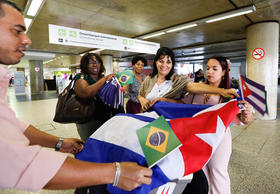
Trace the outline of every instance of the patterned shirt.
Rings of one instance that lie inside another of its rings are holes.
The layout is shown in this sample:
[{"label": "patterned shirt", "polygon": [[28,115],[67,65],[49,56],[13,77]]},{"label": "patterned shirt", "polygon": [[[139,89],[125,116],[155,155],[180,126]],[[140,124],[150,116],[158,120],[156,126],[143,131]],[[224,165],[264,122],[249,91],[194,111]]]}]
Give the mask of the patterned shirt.
[{"label": "patterned shirt", "polygon": [[[129,90],[128,91],[127,96],[131,101],[139,103],[137,98],[138,94],[141,84],[139,80],[134,76],[134,83],[129,86]],[[141,74],[141,75],[143,81],[145,77],[144,74]]]}]

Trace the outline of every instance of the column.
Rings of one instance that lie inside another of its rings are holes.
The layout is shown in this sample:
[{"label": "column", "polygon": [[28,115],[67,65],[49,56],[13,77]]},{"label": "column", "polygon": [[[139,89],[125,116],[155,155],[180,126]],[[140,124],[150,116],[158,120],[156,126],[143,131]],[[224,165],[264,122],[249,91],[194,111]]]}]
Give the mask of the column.
[{"label": "column", "polygon": [[[279,31],[279,22],[267,22],[257,23],[252,25],[247,28],[247,43],[247,54],[246,58],[247,62],[247,76],[248,78],[265,86],[267,93],[267,98],[268,114],[263,117],[259,114],[258,115],[259,119],[268,120],[276,119],[277,113],[277,98],[278,76],[278,65]],[[253,55],[253,51],[258,48],[262,48],[264,52],[260,51],[257,55]]]},{"label": "column", "polygon": [[30,83],[31,93],[40,93],[44,91],[44,85],[43,68],[43,61],[41,60],[29,60],[30,78]]},{"label": "column", "polygon": [[105,67],[106,71],[106,75],[113,73],[113,62],[112,58],[113,59],[112,55],[104,54],[102,55],[101,56],[101,57],[103,61],[103,63]]}]

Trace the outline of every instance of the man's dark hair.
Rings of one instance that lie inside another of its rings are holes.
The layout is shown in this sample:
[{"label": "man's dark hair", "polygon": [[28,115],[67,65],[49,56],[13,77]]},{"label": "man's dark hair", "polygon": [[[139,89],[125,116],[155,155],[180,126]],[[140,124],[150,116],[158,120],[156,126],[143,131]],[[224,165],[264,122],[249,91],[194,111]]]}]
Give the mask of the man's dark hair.
[{"label": "man's dark hair", "polygon": [[14,3],[7,0],[0,0],[0,18],[5,16],[5,13],[3,9],[2,10],[2,5],[5,4],[10,6],[14,8],[20,12],[21,14],[22,12],[22,10]]}]

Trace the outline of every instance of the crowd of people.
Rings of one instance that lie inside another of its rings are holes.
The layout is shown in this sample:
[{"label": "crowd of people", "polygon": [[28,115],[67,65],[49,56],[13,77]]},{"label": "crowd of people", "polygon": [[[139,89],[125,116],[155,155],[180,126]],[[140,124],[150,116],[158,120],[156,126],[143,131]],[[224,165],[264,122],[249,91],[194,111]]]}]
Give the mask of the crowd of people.
[{"label": "crowd of people", "polygon": [[[15,114],[8,106],[6,98],[6,93],[10,78],[8,71],[0,65],[0,85],[1,89],[0,98],[0,154],[2,154],[0,169],[1,173],[0,184],[0,189],[13,188],[31,191],[37,191],[41,189],[63,189],[78,188],[74,193],[107,193],[105,184],[112,184],[122,189],[130,191],[142,185],[151,183],[152,170],[132,162],[112,163],[93,163],[81,161],[68,156],[65,152],[75,154],[81,151],[84,143],[99,127],[116,114],[125,112],[123,107],[115,109],[103,103],[96,94],[106,82],[117,75],[113,74],[105,75],[105,67],[100,56],[93,53],[87,53],[81,58],[80,65],[81,72],[74,77],[75,83],[74,88],[76,95],[82,98],[95,98],[96,113],[91,120],[85,123],[76,123],[78,133],[81,139],[71,138],[60,138],[41,131],[17,118]],[[152,73],[145,77],[143,73],[144,68],[147,64],[147,59],[137,56],[132,59],[132,63],[134,78],[134,83],[123,87],[128,99],[126,106],[126,113],[134,114],[147,111],[159,101],[178,103],[215,105],[227,101],[234,96],[238,96],[235,90],[229,87],[229,64],[226,57],[220,56],[213,56],[208,60],[206,68],[206,77],[201,69],[196,73],[194,82],[186,76],[176,74],[174,69],[175,63],[175,56],[172,50],[166,47],[161,47],[157,52],[154,58]],[[12,2],[5,0],[0,0],[0,63],[6,65],[17,64],[24,55],[23,53],[31,42],[25,33],[26,28],[21,10]],[[229,129],[221,143],[208,163],[201,171],[194,173],[193,182],[186,187],[185,193],[207,193],[210,187],[213,194],[230,194],[230,181],[227,169],[231,153],[231,135]],[[241,101],[245,108],[237,116],[233,123],[240,124],[248,124],[254,120],[250,105],[245,101]],[[55,148],[55,152],[45,148]]]}]

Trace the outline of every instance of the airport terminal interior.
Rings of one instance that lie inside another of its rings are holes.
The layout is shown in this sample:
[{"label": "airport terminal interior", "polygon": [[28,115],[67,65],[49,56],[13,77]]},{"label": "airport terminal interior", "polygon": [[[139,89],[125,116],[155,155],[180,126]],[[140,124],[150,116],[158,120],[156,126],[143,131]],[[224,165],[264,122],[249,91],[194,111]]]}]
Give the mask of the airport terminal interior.
[{"label": "airport terminal interior", "polygon": [[[232,194],[280,194],[280,150],[280,87],[279,38],[280,0],[133,0],[41,0],[36,13],[28,13],[34,0],[10,0],[17,4],[23,11],[27,28],[27,34],[32,42],[19,64],[6,66],[13,76],[9,87],[7,96],[9,105],[15,112],[17,117],[30,123],[39,129],[48,133],[63,137],[74,137],[79,138],[75,124],[62,124],[53,121],[58,94],[70,83],[70,78],[80,72],[79,65],[81,57],[88,52],[100,54],[106,68],[106,73],[116,73],[131,68],[131,59],[137,55],[145,57],[148,62],[143,74],[148,75],[152,70],[153,58],[158,48],[163,46],[172,49],[175,54],[175,69],[178,74],[187,76],[192,79],[195,72],[202,68],[205,74],[207,60],[214,55],[227,56],[231,60],[230,75],[231,80],[238,80],[240,75],[246,76],[254,81],[264,85],[267,91],[267,103],[268,111],[266,115],[262,116],[256,111],[254,120],[251,124],[231,127],[232,141],[232,153],[229,165],[229,170]],[[35,193],[40,194],[73,194],[75,190],[43,190]],[[22,194],[33,193],[13,189],[0,190],[0,194]],[[121,39],[122,44],[112,46],[110,41]],[[52,33],[59,32],[53,40]],[[83,41],[85,37],[89,38],[87,42]],[[137,47],[138,42],[141,46]]]}]

